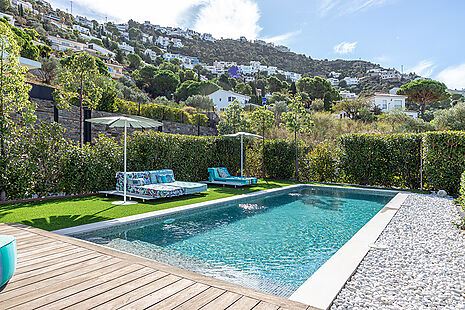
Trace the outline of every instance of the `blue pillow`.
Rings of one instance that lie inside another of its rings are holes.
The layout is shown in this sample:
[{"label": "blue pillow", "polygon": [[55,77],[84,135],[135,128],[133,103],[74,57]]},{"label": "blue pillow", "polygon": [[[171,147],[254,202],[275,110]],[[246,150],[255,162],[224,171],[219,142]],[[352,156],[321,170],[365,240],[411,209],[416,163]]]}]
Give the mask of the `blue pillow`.
[{"label": "blue pillow", "polygon": [[168,174],[167,176],[166,174],[167,183],[171,183],[175,181],[174,178],[174,176],[170,174]]},{"label": "blue pillow", "polygon": [[145,185],[145,180],[142,178],[134,178],[136,179],[132,179],[128,180],[128,184],[134,186],[140,186]]},{"label": "blue pillow", "polygon": [[166,175],[159,175],[157,176],[158,182],[159,183],[167,183],[167,180]]},{"label": "blue pillow", "polygon": [[158,176],[156,173],[150,173],[150,176],[151,184],[155,184],[158,183],[157,175]]}]

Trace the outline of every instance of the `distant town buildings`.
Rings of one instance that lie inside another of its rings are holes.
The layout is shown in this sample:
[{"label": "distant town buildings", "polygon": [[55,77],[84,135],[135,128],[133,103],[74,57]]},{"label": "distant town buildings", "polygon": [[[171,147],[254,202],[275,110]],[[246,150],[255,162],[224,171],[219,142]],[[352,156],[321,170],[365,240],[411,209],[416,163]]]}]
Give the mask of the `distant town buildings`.
[{"label": "distant town buildings", "polygon": [[116,63],[113,63],[109,62],[104,64],[108,67],[108,71],[111,77],[116,80],[122,77],[123,75],[123,66]]},{"label": "distant town buildings", "polygon": [[343,99],[353,99],[357,98],[357,95],[356,94],[351,92],[347,90],[343,90],[339,91],[339,93]]},{"label": "distant town buildings", "polygon": [[360,84],[359,83],[359,79],[358,78],[346,77],[342,80],[344,80],[346,82],[347,86],[356,85]]},{"label": "distant town buildings", "polygon": [[327,80],[330,82],[332,87],[338,86],[339,84],[339,80],[336,78],[328,78]]},{"label": "distant town buildings", "polygon": [[76,22],[88,27],[93,28],[93,22],[89,20],[85,17],[79,16],[79,15],[75,17],[75,20]]},{"label": "distant town buildings", "polygon": [[80,26],[80,25],[75,24],[72,26],[73,30],[76,30],[87,35],[90,35],[90,30],[89,28]]}]

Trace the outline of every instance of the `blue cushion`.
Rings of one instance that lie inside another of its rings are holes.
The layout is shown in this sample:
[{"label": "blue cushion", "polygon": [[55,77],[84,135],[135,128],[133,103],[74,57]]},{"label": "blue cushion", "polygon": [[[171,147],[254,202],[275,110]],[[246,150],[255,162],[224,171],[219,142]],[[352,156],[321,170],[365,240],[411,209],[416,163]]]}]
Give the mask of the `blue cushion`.
[{"label": "blue cushion", "polygon": [[151,184],[157,184],[158,182],[157,175],[158,174],[154,172],[150,172],[150,176]]},{"label": "blue cushion", "polygon": [[158,182],[159,183],[167,183],[167,180],[166,175],[159,175],[157,176]]},{"label": "blue cushion", "polygon": [[168,174],[166,175],[167,183],[171,183],[175,181],[174,176],[170,174]]},{"label": "blue cushion", "polygon": [[128,180],[129,181],[128,183],[133,186],[142,186],[146,184],[145,180],[142,178],[134,178],[136,179]]}]

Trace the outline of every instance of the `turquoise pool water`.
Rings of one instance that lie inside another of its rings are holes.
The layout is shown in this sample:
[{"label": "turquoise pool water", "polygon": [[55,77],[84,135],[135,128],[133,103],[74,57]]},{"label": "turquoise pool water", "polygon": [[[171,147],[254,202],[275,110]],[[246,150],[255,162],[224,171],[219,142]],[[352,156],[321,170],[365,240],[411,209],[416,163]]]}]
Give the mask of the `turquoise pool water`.
[{"label": "turquoise pool water", "polygon": [[77,237],[94,242],[214,277],[284,297],[288,297],[343,245],[389,201],[394,195],[339,189],[325,189],[309,187],[304,187],[293,190],[237,203],[181,213],[171,216],[96,232]]}]

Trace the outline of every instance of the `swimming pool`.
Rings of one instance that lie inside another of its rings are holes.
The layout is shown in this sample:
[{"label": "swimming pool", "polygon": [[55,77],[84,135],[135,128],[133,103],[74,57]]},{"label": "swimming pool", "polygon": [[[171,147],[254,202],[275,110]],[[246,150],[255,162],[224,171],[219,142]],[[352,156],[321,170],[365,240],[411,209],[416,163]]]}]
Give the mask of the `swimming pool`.
[{"label": "swimming pool", "polygon": [[95,231],[77,236],[82,239],[138,255],[203,274],[287,298],[341,247],[387,203],[393,198],[395,194],[346,189],[303,186],[294,189],[232,203],[178,213],[144,221]]}]

